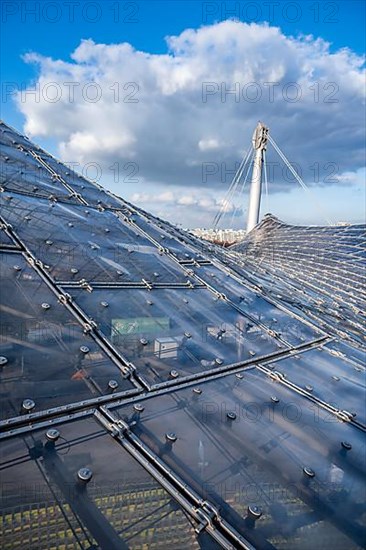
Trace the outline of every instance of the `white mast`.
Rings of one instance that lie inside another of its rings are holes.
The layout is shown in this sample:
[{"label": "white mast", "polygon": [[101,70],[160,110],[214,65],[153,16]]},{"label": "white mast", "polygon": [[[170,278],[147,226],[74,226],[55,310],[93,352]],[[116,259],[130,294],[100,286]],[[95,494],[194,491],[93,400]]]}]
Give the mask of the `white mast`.
[{"label": "white mast", "polygon": [[252,141],[255,152],[250,193],[248,213],[247,226],[247,233],[253,229],[257,224],[259,220],[261,194],[262,174],[263,155],[266,148],[269,129],[263,124],[259,122],[254,132]]}]

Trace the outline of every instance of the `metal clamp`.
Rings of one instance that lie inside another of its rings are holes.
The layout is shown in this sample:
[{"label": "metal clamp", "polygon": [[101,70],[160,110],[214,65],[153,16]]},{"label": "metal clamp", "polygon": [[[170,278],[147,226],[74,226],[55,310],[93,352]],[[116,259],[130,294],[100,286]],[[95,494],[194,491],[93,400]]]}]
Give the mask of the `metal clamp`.
[{"label": "metal clamp", "polygon": [[66,305],[66,304],[71,302],[72,300],[72,298],[70,294],[66,293],[65,294],[61,294],[58,296],[58,300],[61,304]]},{"label": "metal clamp", "polygon": [[152,290],[153,286],[147,281],[143,278],[142,277],[142,281],[149,291]]}]

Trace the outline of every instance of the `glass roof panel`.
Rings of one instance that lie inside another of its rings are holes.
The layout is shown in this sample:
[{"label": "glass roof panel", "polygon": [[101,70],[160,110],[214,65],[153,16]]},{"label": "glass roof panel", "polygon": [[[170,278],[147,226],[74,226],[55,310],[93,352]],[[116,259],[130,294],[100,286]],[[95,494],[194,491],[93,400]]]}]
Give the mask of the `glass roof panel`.
[{"label": "glass roof panel", "polygon": [[193,268],[194,272],[200,277],[206,281],[216,289],[225,294],[245,314],[253,317],[257,321],[278,333],[289,345],[298,345],[305,341],[308,341],[316,338],[322,333],[314,327],[311,327],[287,312],[265,299],[265,297],[245,286],[245,278],[242,284],[229,275],[231,274],[215,266],[202,266]]},{"label": "glass roof panel", "polygon": [[285,301],[289,291],[293,291],[292,300],[299,309],[308,308],[306,313],[319,319],[334,333],[351,336],[357,343],[364,346],[366,298],[365,288],[366,276],[365,266],[366,248],[366,228],[365,224],[355,225],[344,225],[324,227],[314,226],[306,227],[288,226],[271,215],[267,215],[262,221],[242,242],[230,248],[227,258],[236,268],[239,263],[238,272],[242,269],[271,292],[283,292]]},{"label": "glass roof panel", "polygon": [[41,197],[53,197],[70,201],[70,194],[68,190],[28,152],[18,149],[12,145],[7,145],[2,143],[0,148],[1,166],[0,185],[7,191]]},{"label": "glass roof panel", "polygon": [[[97,548],[112,550],[122,549],[199,548],[193,527],[174,500],[102,427],[91,419],[60,425],[49,430],[44,429],[23,438],[19,437],[3,444],[0,467],[6,477],[1,503],[3,524],[2,548],[35,548],[39,549],[60,548],[62,544],[70,548]],[[86,479],[89,471],[92,477],[89,483],[81,481]],[[78,474],[82,469],[83,477]]]},{"label": "glass roof panel", "polygon": [[[223,517],[229,521],[245,536],[254,528],[258,537],[263,537],[258,547],[265,547],[265,539],[279,548],[306,548],[311,532],[311,544],[340,549],[362,547],[366,530],[365,506],[366,502],[366,484],[364,475],[366,443],[362,432],[347,424],[339,421],[312,403],[272,381],[262,373],[255,369],[244,372],[241,380],[234,374],[219,380],[201,383],[199,388],[189,388],[143,401],[144,410],[137,419],[131,407],[118,408],[118,415],[131,425],[133,432],[147,444],[191,486],[202,490],[212,502],[221,508]],[[260,508],[261,517],[257,519],[248,513],[248,506]],[[341,445],[342,440],[352,447],[348,451]]]},{"label": "glass roof panel", "polygon": [[215,295],[204,289],[186,289],[122,290],[112,289],[95,290],[90,294],[82,290],[73,290],[72,295],[76,303],[96,321],[103,332],[121,352],[125,356],[137,366],[138,372],[152,382],[157,383],[173,377],[203,372],[236,362],[248,361],[252,358],[275,352],[284,347],[281,343]]},{"label": "glass roof panel", "polygon": [[35,458],[40,450],[39,443],[45,443],[32,437],[27,437],[9,441],[1,444],[0,465],[2,480],[2,489],[0,498],[1,516],[0,526],[1,548],[10,550],[27,548],[31,549],[48,550],[52,548],[76,548],[84,549],[91,548],[95,540],[80,522],[73,512],[72,507],[62,499],[61,491],[49,480],[40,460]]},{"label": "glass roof panel", "polygon": [[144,232],[149,235],[163,247],[168,249],[177,259],[185,263],[188,263],[194,260],[198,261],[204,259],[201,251],[205,250],[206,246],[193,238],[189,233],[183,232],[166,222],[139,212],[134,210],[131,216],[132,221]]},{"label": "glass roof panel", "polygon": [[366,426],[366,370],[342,359],[335,357],[327,351],[328,347],[319,348],[295,355],[290,358],[280,360],[273,365],[276,370],[286,375],[286,379],[294,383],[325,402],[341,410],[345,410],[355,414],[355,418]]},{"label": "glass roof panel", "polygon": [[1,257],[0,270],[2,285],[0,295],[1,321],[0,356],[1,398],[1,417],[9,418],[33,410],[22,407],[23,400],[30,399],[35,403],[35,410],[40,410],[101,395],[108,392],[108,383],[111,378],[117,381],[121,390],[133,389],[132,383],[122,377],[121,372],[111,361],[90,336],[84,333],[82,327],[44,283],[33,269],[28,266],[22,256],[2,253]]},{"label": "glass roof panel", "polygon": [[79,205],[67,205],[60,203],[51,203],[27,197],[18,197],[6,202],[3,193],[2,214],[7,221],[15,225],[18,236],[26,241],[29,248],[45,263],[50,266],[49,272],[56,280],[76,282],[85,279],[89,282],[94,281],[113,281],[118,282],[147,280],[153,282],[186,282],[188,277],[180,267],[164,255],[160,255],[158,249],[148,240],[128,224],[119,220],[110,212],[102,212]]},{"label": "glass roof panel", "polygon": [[[62,163],[47,153],[40,149],[37,153],[39,157],[53,173],[60,177],[72,188],[74,192],[82,196],[85,201],[91,206],[97,207],[98,206],[105,208],[121,208],[121,201],[115,198],[104,189],[88,180],[82,175],[74,171],[72,165],[68,166]],[[97,163],[90,163],[90,172],[94,171],[93,170],[92,164],[94,164],[96,176],[98,175],[100,168]]]},{"label": "glass roof panel", "polygon": [[2,246],[9,247],[13,248],[17,246],[15,244],[12,240],[6,233],[3,229],[0,229],[0,245]]}]

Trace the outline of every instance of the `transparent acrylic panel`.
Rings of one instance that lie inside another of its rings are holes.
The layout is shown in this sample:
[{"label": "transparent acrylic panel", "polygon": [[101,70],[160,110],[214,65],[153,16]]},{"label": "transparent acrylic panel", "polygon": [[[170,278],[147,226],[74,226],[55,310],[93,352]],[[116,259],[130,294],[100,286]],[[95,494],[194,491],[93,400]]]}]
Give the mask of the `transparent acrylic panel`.
[{"label": "transparent acrylic panel", "polygon": [[232,249],[243,254],[242,260],[267,269],[273,274],[285,281],[287,276],[300,291],[314,290],[321,298],[324,294],[340,304],[347,306],[351,302],[356,305],[361,303],[365,304],[365,295],[364,288],[365,280],[366,225],[326,227],[304,227],[288,226],[271,216],[263,219],[255,231]]},{"label": "transparent acrylic panel", "polygon": [[0,229],[0,246],[15,248],[16,246],[14,242],[12,240],[6,233],[4,230]]},{"label": "transparent acrylic panel", "polygon": [[366,367],[366,351],[352,346],[351,343],[342,341],[335,339],[327,346],[334,351],[335,355],[346,358],[353,363],[359,368],[360,366],[364,371]]},{"label": "transparent acrylic panel", "polygon": [[121,372],[101,350],[91,337],[84,334],[83,329],[66,308],[58,302],[57,298],[20,255],[1,253],[0,258],[0,272],[1,280],[0,307],[1,315],[0,336],[1,418],[8,418],[27,412],[22,406],[23,400],[30,399],[35,402],[35,411],[85,399],[107,393],[109,379],[118,381],[120,390],[133,389],[133,385],[122,377]]},{"label": "transparent acrylic panel", "polygon": [[237,281],[227,273],[215,266],[201,266],[193,269],[196,274],[218,291],[223,293],[238,307],[242,310],[244,314],[249,315],[259,322],[280,335],[290,345],[299,345],[304,342],[312,340],[320,336],[320,331],[302,322],[289,313],[287,313],[267,300],[261,295],[252,291],[247,287]]},{"label": "transparent acrylic panel", "polygon": [[[119,207],[121,203],[116,199],[108,195],[105,190],[100,189],[82,176],[73,171],[73,165],[65,165],[32,143],[24,136],[2,123],[0,127],[0,144],[5,156],[9,157],[9,165],[15,165],[21,178],[12,177],[5,188],[9,190],[33,192],[41,196],[47,196],[51,194],[57,197],[64,198],[69,196],[70,192],[59,178],[61,177],[74,192],[85,196],[87,202],[95,206],[100,205],[106,207]],[[70,197],[71,201],[75,201],[75,197]],[[33,153],[39,158],[34,158]],[[34,186],[38,189],[33,190]]]},{"label": "transparent acrylic panel", "polygon": [[224,301],[205,289],[155,289],[151,291],[143,290],[111,289],[95,290],[90,294],[82,290],[72,290],[72,295],[77,304],[95,320],[103,332],[122,353],[137,366],[139,373],[154,383],[165,381],[175,375],[185,376],[189,374],[207,371],[221,366],[243,361],[248,361],[252,358],[279,351],[283,347],[281,343],[247,319]]},{"label": "transparent acrylic panel", "polygon": [[204,244],[192,238],[188,232],[180,231],[167,222],[161,221],[146,213],[141,213],[134,211],[129,218],[144,232],[149,235],[163,247],[168,249],[179,261],[186,262],[198,261],[204,259],[201,253],[201,248],[200,244],[202,244],[202,249],[206,248]]},{"label": "transparent acrylic panel", "polygon": [[321,400],[341,410],[345,410],[355,414],[356,420],[366,425],[366,370],[357,367],[346,361],[327,352],[327,347],[319,348],[295,355],[290,358],[281,360],[273,364],[274,368],[285,375],[287,380],[293,382]]},{"label": "transparent acrylic panel", "polygon": [[32,252],[50,268],[49,272],[56,280],[76,282],[85,279],[89,281],[140,282],[144,279],[153,282],[187,282],[188,278],[181,268],[165,255],[161,255],[154,245],[130,226],[118,219],[111,213],[80,206],[57,203],[50,204],[46,201],[36,200],[26,197],[18,197],[8,201],[3,198],[2,214],[8,223],[13,224],[19,237],[25,241]]},{"label": "transparent acrylic panel", "polygon": [[[44,163],[69,185],[75,193],[79,194],[89,205],[95,207],[99,206],[105,208],[121,208],[121,202],[112,196],[104,189],[93,183],[80,174],[73,170],[74,166],[71,162],[69,166],[61,162],[42,150],[38,150],[37,153]],[[97,178],[101,168],[96,164],[93,172],[93,166],[91,166],[85,171],[93,173]],[[78,165],[77,163],[76,169],[81,168],[81,169],[86,168]]]},{"label": "transparent acrylic panel", "polygon": [[21,145],[25,147],[32,145],[30,141],[25,135],[19,133],[19,132],[7,125],[0,119],[0,139],[1,143],[15,147],[18,145]]},{"label": "transparent acrylic panel", "polygon": [[[304,271],[284,270],[270,266],[265,267],[263,263],[245,261],[245,268],[232,259],[231,264],[238,274],[263,288],[266,293],[283,303],[287,307],[293,308],[326,331],[335,332],[343,336],[347,334],[358,345],[364,346],[365,330],[365,318],[366,302],[360,291],[355,289],[346,293],[335,286],[328,288],[324,284],[318,285],[309,284],[310,276],[304,275]],[[324,275],[329,281],[333,281],[333,274]]]},{"label": "transparent acrylic panel", "polygon": [[[7,482],[7,491],[2,507],[8,533],[5,540],[15,548],[20,547],[26,528],[34,539],[29,548],[51,548],[50,541],[60,545],[66,529],[61,523],[62,517],[58,510],[61,506],[68,518],[73,515],[73,522],[69,519],[71,525],[76,526],[83,548],[90,548],[85,540],[103,550],[131,549],[190,548],[195,549],[199,548],[193,528],[187,518],[165,490],[108,434],[92,418],[56,426],[60,437],[54,442],[47,440],[45,429],[24,438],[14,438],[2,445],[1,455]],[[78,471],[82,468],[88,468],[93,473],[89,484],[83,484],[78,477]],[[19,517],[20,524],[27,523],[22,530],[17,531],[14,519]],[[69,527],[67,534],[69,545],[74,541]],[[35,525],[41,518],[39,534]],[[29,518],[28,509],[34,510]]]},{"label": "transparent acrylic panel", "polygon": [[[265,283],[275,289],[286,289],[290,286],[297,296],[299,293],[302,300],[309,298],[333,301],[339,294],[339,298],[357,302],[361,299],[365,300],[361,281],[346,281],[344,274],[339,275],[324,268],[320,268],[322,275],[321,279],[316,277],[317,266],[312,266],[308,269],[297,261],[292,265],[286,263],[285,259],[279,257],[278,261],[269,263],[263,262],[248,261],[243,269],[240,267],[235,266],[238,271],[243,271],[243,273],[248,273],[253,280],[257,280],[259,284]],[[359,267],[357,272],[361,273],[361,267]]]},{"label": "transparent acrylic panel", "polygon": [[28,152],[18,149],[13,145],[8,145],[0,142],[0,156],[1,164],[0,185],[7,191],[41,197],[52,197],[70,201],[69,191],[54,177]]},{"label": "transparent acrylic panel", "polygon": [[[80,522],[68,502],[62,499],[62,494],[56,485],[48,478],[40,456],[45,440],[44,433],[32,436],[15,438],[1,443],[0,460],[0,468],[2,479],[0,502],[1,513],[0,530],[1,548],[9,550],[19,549],[40,550],[71,548],[90,549],[95,540]],[[67,452],[67,447],[63,448],[62,453]]]},{"label": "transparent acrylic panel", "polygon": [[[137,417],[132,408],[126,406],[113,411],[129,422],[132,430],[190,485],[219,507],[224,518],[229,521],[248,539],[256,542],[255,546],[265,548],[267,540],[277,548],[311,548],[359,549],[363,547],[366,531],[365,506],[366,502],[365,457],[366,444],[363,433],[346,423],[342,423],[299,395],[274,382],[254,368],[242,373],[241,379],[234,375],[200,384],[199,388],[188,388],[142,401],[145,410]],[[248,513],[248,506],[260,508],[262,515],[256,522]]]}]

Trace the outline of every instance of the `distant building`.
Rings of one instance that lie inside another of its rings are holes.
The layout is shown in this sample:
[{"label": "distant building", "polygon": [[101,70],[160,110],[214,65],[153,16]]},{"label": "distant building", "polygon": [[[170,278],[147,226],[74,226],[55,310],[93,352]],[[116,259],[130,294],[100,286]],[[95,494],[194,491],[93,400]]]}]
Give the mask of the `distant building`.
[{"label": "distant building", "polygon": [[246,231],[241,229],[242,230],[224,229],[208,229],[199,228],[195,229],[191,229],[190,232],[197,237],[223,246],[227,246],[231,244],[239,242],[245,237]]}]

